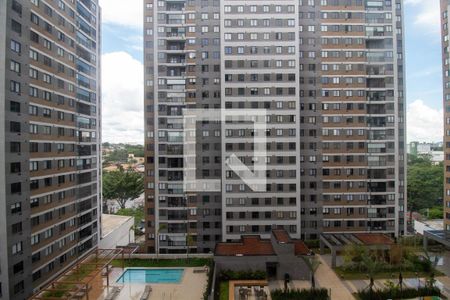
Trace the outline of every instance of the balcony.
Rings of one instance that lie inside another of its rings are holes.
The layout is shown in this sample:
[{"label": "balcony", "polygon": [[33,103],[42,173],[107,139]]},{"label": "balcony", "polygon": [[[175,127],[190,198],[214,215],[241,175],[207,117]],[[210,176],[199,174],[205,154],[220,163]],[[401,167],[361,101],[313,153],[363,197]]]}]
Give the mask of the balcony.
[{"label": "balcony", "polygon": [[186,207],[187,205],[187,201],[182,197],[170,197],[167,203],[168,208],[169,207]]},{"label": "balcony", "polygon": [[91,156],[92,154],[91,146],[78,146],[77,149],[78,147],[77,151],[79,156]]},{"label": "balcony", "polygon": [[373,196],[373,194],[368,201],[368,205],[386,205],[387,203],[386,196],[377,195]]},{"label": "balcony", "polygon": [[183,146],[179,145],[167,145],[166,155],[183,155]]}]

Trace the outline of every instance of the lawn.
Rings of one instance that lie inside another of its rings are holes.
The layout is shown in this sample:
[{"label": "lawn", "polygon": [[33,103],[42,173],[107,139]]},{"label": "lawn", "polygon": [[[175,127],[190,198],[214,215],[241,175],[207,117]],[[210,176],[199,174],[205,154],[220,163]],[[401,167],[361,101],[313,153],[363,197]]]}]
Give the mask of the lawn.
[{"label": "lawn", "polygon": [[[157,259],[159,260],[153,259],[124,259],[124,267],[155,267],[159,268],[176,267],[201,267],[206,265],[209,266],[213,260],[205,258],[191,258],[189,259]],[[115,259],[117,260],[112,261],[112,266],[117,267],[122,267],[122,261],[119,259]]]},{"label": "lawn", "polygon": [[222,300],[228,300],[229,298],[229,281],[222,281],[220,284],[220,295],[219,299]]},{"label": "lawn", "polygon": [[[96,267],[92,265],[80,265],[79,269],[75,269],[72,273],[68,275],[63,278],[63,281],[68,282],[77,282],[82,283],[86,276],[90,274],[96,270]],[[69,290],[75,288],[75,285],[69,284],[60,284],[56,283],[55,289],[62,289],[61,291],[57,291],[49,292],[44,293],[43,298],[61,298],[65,296],[67,292],[63,290]]]},{"label": "lawn", "polygon": [[[349,280],[367,280],[368,278],[367,272],[360,272],[353,270],[346,270],[342,267],[338,267],[334,269],[334,270],[338,276],[342,279]],[[399,271],[394,271],[378,272],[374,275],[374,279],[397,279],[401,270],[397,270]],[[415,278],[419,277],[421,278],[425,278],[429,277],[429,272],[414,272],[406,271],[402,271],[403,278]],[[443,273],[435,269],[435,276],[442,276]]]}]

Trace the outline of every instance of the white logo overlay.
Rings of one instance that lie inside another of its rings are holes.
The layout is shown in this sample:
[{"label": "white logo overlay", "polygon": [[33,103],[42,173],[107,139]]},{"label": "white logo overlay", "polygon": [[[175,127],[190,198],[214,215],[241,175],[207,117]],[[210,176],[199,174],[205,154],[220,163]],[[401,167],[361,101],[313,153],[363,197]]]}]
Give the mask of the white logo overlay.
[{"label": "white logo overlay", "polygon": [[[232,171],[237,175],[238,179],[227,179],[227,181],[239,182],[243,182],[254,192],[266,192],[266,185],[267,181],[266,174],[267,166],[266,159],[267,155],[266,150],[267,109],[191,109],[187,108],[183,110],[183,122],[184,126],[183,137],[184,175],[183,184],[184,192],[222,192],[222,181],[219,179],[197,179],[196,171],[197,167],[197,160],[196,150],[197,142],[196,138],[197,126],[198,122],[205,122],[221,124],[222,160],[223,168],[227,171]],[[251,160],[251,164],[246,164],[239,158],[237,154],[227,150],[227,144],[235,144],[240,143],[251,144],[251,152],[243,152],[238,155],[244,157],[249,161]],[[244,136],[232,133],[238,131],[245,132]]]}]

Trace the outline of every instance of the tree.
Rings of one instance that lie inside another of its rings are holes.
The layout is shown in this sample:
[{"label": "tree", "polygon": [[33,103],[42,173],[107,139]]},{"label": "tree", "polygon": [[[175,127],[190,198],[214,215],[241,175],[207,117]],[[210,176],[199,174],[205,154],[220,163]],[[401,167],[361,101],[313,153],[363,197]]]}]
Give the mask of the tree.
[{"label": "tree", "polygon": [[428,277],[426,280],[426,286],[431,289],[434,288],[436,282],[435,275],[435,271],[438,264],[438,257],[436,256],[435,255],[434,260],[426,249],[424,249],[424,257],[425,261],[428,265],[428,267],[430,270],[428,273]]},{"label": "tree", "polygon": [[118,204],[121,209],[125,209],[127,201],[133,200],[139,197],[144,191],[144,180],[143,175],[131,169],[125,170],[121,166],[118,170],[109,172],[103,172],[103,195],[104,199],[109,200],[116,200]]},{"label": "tree", "polygon": [[132,154],[134,154],[135,157],[144,157],[144,146],[142,145],[124,145],[125,149],[126,149],[127,153]]},{"label": "tree", "polygon": [[408,199],[409,209],[412,211],[418,211],[440,205],[439,201],[443,198],[444,167],[442,163],[435,165],[432,163],[430,158],[425,156],[418,156],[410,155],[408,162]]},{"label": "tree", "polygon": [[425,216],[430,220],[437,219],[442,219],[444,215],[443,206],[436,206],[438,207],[434,207],[420,210],[420,213]]},{"label": "tree", "polygon": [[362,258],[362,263],[367,271],[369,279],[369,286],[368,286],[370,293],[370,299],[372,299],[374,284],[375,286],[374,279],[374,278],[376,274],[380,269],[381,265],[379,261],[372,256],[370,255],[364,255]]},{"label": "tree", "polygon": [[144,209],[143,207],[139,207],[137,208],[129,208],[121,209],[117,211],[116,215],[127,216],[135,217],[134,218],[134,226],[136,230],[135,231],[136,234],[140,234],[142,233],[138,230],[137,230],[140,226],[142,221],[144,218]]},{"label": "tree", "polygon": [[315,256],[310,256],[308,257],[302,257],[311,273],[311,286],[313,290],[314,288],[315,290],[316,286],[315,274],[321,263]]},{"label": "tree", "polygon": [[363,258],[364,256],[368,255],[367,249],[364,246],[356,244],[352,244],[346,246],[343,253],[344,266],[349,269],[355,268],[361,271]]},{"label": "tree", "polygon": [[124,149],[117,149],[104,156],[106,162],[110,163],[114,162],[118,162],[125,163],[128,161],[128,151]]}]

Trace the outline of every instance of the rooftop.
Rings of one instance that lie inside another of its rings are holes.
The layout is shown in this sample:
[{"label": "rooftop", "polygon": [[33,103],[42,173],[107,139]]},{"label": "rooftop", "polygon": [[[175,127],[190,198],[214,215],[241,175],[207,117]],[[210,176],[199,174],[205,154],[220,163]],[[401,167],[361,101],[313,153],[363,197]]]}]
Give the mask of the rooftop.
[{"label": "rooftop", "polygon": [[243,236],[241,242],[223,243],[217,243],[215,250],[215,255],[218,256],[266,256],[275,255],[275,253],[270,240],[263,240],[258,236]]},{"label": "rooftop", "polygon": [[322,241],[326,242],[329,247],[342,247],[355,244],[355,245],[376,246],[389,246],[395,244],[394,240],[388,236],[384,234],[380,233],[356,233],[352,234],[338,233],[335,234],[331,233],[324,233],[320,235]]},{"label": "rooftop", "polygon": [[[274,249],[277,244],[272,244],[274,240],[267,239],[263,239],[258,235],[244,235],[239,242],[225,242],[216,244],[215,255],[218,256],[273,256],[277,255]],[[278,244],[286,244],[293,245],[294,254],[297,256],[310,255],[310,250],[302,240],[292,239],[286,230],[282,229],[274,229],[272,232],[274,238]]]},{"label": "rooftop", "polygon": [[272,231],[276,240],[280,243],[286,243],[290,242],[290,238],[286,230],[282,229],[275,229]]},{"label": "rooftop", "polygon": [[311,251],[310,250],[303,241],[299,240],[295,240],[294,243],[295,251],[295,255],[298,256],[304,256],[309,255]]},{"label": "rooftop", "polygon": [[101,224],[102,228],[102,236],[104,237],[108,235],[116,229],[126,223],[131,219],[133,219],[133,217],[127,216],[111,215],[107,214],[102,214]]},{"label": "rooftop", "polygon": [[442,219],[438,220],[430,220],[422,221],[422,223],[423,223],[429,227],[433,230],[444,230],[444,220]]},{"label": "rooftop", "polygon": [[364,233],[356,233],[355,236],[357,238],[366,245],[392,245],[395,243],[391,238],[386,235],[382,234]]}]

